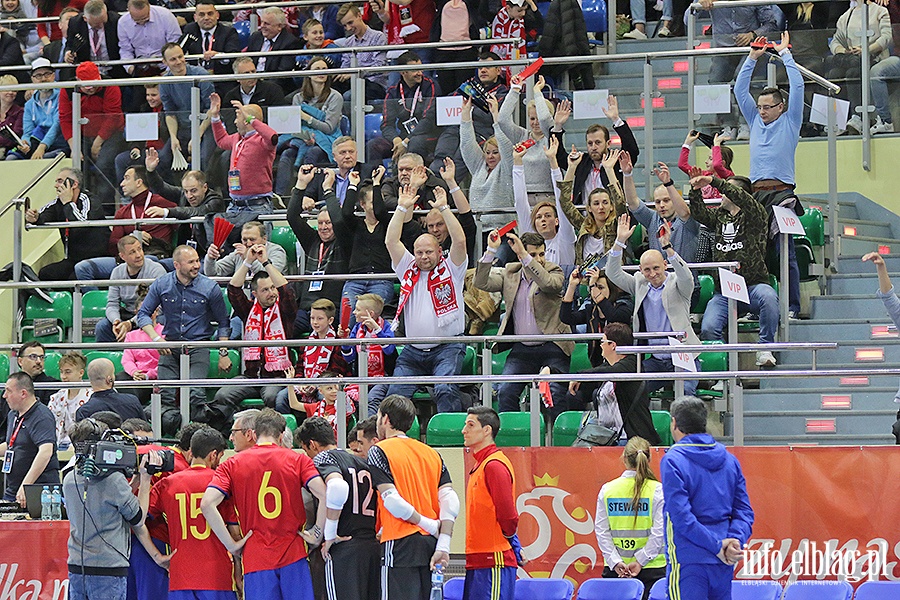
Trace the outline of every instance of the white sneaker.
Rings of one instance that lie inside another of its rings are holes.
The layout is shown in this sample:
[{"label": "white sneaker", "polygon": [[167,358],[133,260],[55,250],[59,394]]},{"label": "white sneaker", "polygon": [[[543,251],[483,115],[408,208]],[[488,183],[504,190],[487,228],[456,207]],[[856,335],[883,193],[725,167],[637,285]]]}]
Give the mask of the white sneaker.
[{"label": "white sneaker", "polygon": [[772,352],[768,351],[758,351],[756,354],[756,365],[762,367],[774,367],[776,364],[776,360]]},{"label": "white sneaker", "polygon": [[657,32],[657,36],[665,38],[673,36],[668,26],[662,26]]},{"label": "white sneaker", "polygon": [[870,132],[873,136],[880,133],[894,133],[894,126],[892,122],[884,122],[879,114],[876,118],[875,124],[871,127]]},{"label": "white sneaker", "polygon": [[634,29],[623,35],[623,38],[631,39],[636,40],[647,40],[647,36],[644,32]]},{"label": "white sneaker", "polygon": [[848,129],[851,129],[858,133],[861,133],[863,127],[861,117],[858,115],[853,115],[847,122]]},{"label": "white sneaker", "polygon": [[739,126],[737,135],[736,140],[750,140],[750,131],[748,125],[745,123],[741,123]]},{"label": "white sneaker", "polygon": [[721,133],[724,137],[728,137],[732,139],[737,139],[737,133],[735,128],[726,126],[722,128]]}]

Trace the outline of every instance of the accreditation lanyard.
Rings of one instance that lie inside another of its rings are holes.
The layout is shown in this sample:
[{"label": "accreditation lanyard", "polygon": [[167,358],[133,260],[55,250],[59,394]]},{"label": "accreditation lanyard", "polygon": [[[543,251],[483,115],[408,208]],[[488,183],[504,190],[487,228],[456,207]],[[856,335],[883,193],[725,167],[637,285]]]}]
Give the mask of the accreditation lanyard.
[{"label": "accreditation lanyard", "polygon": [[[143,216],[145,215],[151,199],[152,193],[148,192],[144,205],[142,215]],[[130,207],[131,213],[133,220],[138,218],[134,207],[134,203],[132,203]]]},{"label": "accreditation lanyard", "polygon": [[[418,86],[414,95],[411,108],[409,109],[410,117],[414,117],[415,110],[418,102],[422,95],[421,92],[421,86]],[[401,103],[406,109],[406,101],[404,87],[402,82],[398,85],[401,98]]]},{"label": "accreditation lanyard", "polygon": [[24,421],[24,414],[19,416],[16,420],[16,425],[14,430],[10,437],[8,446],[11,448],[14,444],[20,430]]},{"label": "accreditation lanyard", "polygon": [[330,245],[326,251],[325,243],[320,243],[319,249],[319,253],[317,267],[316,272],[322,272],[322,265],[327,251],[330,255],[331,246]]},{"label": "accreditation lanyard", "polygon": [[[247,138],[242,137],[236,144],[232,153],[231,170],[236,170],[239,158],[244,149],[244,144]],[[252,133],[256,133],[255,129]]]}]

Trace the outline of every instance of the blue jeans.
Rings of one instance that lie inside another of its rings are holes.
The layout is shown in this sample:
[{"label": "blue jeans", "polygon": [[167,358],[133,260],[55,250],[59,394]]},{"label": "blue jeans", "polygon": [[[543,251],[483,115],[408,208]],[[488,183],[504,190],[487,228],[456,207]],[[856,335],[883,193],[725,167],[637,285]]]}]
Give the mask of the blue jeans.
[{"label": "blue jeans", "polygon": [[116,335],[113,333],[112,324],[107,317],[102,317],[95,327],[95,338],[96,342],[116,342]]},{"label": "blue jeans", "polygon": [[[749,312],[759,313],[760,319],[759,343],[774,343],[779,320],[779,311],[778,296],[774,289],[768,284],[758,284],[749,287],[749,294],[750,304],[738,303],[738,313]],[[727,322],[728,314],[728,299],[717,292],[707,305],[703,318],[701,328],[701,340],[724,341],[723,330]]]},{"label": "blue jeans", "polygon": [[[394,298],[395,289],[393,280],[377,279],[370,280],[352,280],[345,282],[342,293],[342,297],[349,298],[351,310],[355,310],[357,296],[367,293],[374,293],[381,297],[385,304],[389,304]],[[351,311],[350,328],[355,324],[355,317]]]},{"label": "blue jeans", "polygon": [[[674,372],[675,369],[671,359],[671,355],[659,356],[652,355],[648,358],[641,359],[641,371],[649,373]],[[673,385],[673,381],[659,380],[648,380],[646,383],[646,391],[650,393],[668,386]],[[691,396],[695,395],[698,384],[698,379],[684,380],[684,393]],[[700,370],[699,361],[695,360],[698,373]]]},{"label": "blue jeans", "polygon": [[[646,0],[630,0],[630,7],[632,19],[632,23],[646,24]],[[673,0],[664,0],[661,20],[666,21],[671,21],[673,17]]]},{"label": "blue jeans", "polygon": [[[558,346],[550,341],[542,344],[531,346],[520,343],[514,343],[506,359],[503,369],[503,375],[528,374],[536,374],[543,366],[549,366],[554,373],[568,373],[570,369],[570,357]],[[520,383],[500,383],[498,389],[498,396],[499,412],[520,411],[520,397],[527,384],[521,381]],[[556,407],[562,407],[567,391],[567,385],[563,383],[551,383],[551,393]]]},{"label": "blue jeans", "polygon": [[[801,307],[800,284],[800,273],[796,255],[794,239],[793,235],[788,236],[788,252],[789,300],[789,311],[799,314]],[[776,235],[776,247],[780,260],[781,242],[781,234]]]},{"label": "blue jeans", "polygon": [[892,123],[892,118],[889,103],[888,81],[900,79],[900,56],[891,56],[886,59],[879,62],[870,69],[870,88],[873,102],[876,108],[878,114],[884,123]]},{"label": "blue jeans", "polygon": [[[462,343],[440,344],[428,350],[409,345],[405,347],[398,357],[394,373],[394,377],[431,376],[448,376],[460,374],[465,353],[465,345]],[[460,412],[462,408],[458,384],[438,384],[433,387],[437,412]],[[387,395],[398,394],[411,399],[418,386],[414,384],[400,385],[394,384],[389,387]]]},{"label": "blue jeans", "polygon": [[127,587],[127,577],[122,577],[91,575],[83,575],[69,572],[68,596],[69,600],[125,600]]}]

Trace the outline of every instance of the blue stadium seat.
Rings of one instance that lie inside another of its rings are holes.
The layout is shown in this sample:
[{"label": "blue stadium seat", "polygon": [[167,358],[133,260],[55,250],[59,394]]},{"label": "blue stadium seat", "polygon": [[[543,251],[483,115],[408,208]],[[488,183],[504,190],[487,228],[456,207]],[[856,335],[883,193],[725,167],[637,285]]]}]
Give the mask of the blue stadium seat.
[{"label": "blue stadium seat", "polygon": [[365,115],[365,139],[368,143],[370,140],[381,136],[381,124],[384,116],[379,112],[375,113],[370,113]]},{"label": "blue stadium seat", "polygon": [[665,577],[656,582],[651,588],[649,595],[649,600],[668,600],[667,593],[667,581]]},{"label": "blue stadium seat", "polygon": [[602,0],[583,0],[582,5],[582,9],[588,33],[601,33],[607,31],[607,10],[606,3]]},{"label": "blue stadium seat", "polygon": [[778,600],[782,594],[782,587],[780,583],[776,581],[732,581],[732,600]]},{"label": "blue stadium seat", "polygon": [[638,579],[605,579],[597,578],[584,581],[579,588],[576,600],[641,600],[644,590],[644,584]]},{"label": "blue stadium seat", "polygon": [[570,580],[560,579],[532,578],[530,579],[519,579],[516,584],[514,600],[571,600],[574,590],[574,585]]},{"label": "blue stadium seat", "polygon": [[464,587],[464,577],[457,577],[445,581],[443,591],[443,600],[462,600]]},{"label": "blue stadium seat", "polygon": [[848,582],[804,580],[805,581],[799,581],[787,587],[782,600],[850,600],[853,592],[852,586]]},{"label": "blue stadium seat", "polygon": [[900,582],[894,581],[868,581],[861,584],[857,589],[854,598],[856,600],[894,600],[900,597]]},{"label": "blue stadium seat", "polygon": [[240,45],[243,50],[247,47],[251,33],[249,20],[245,21],[236,21],[232,23],[232,25],[239,35]]}]

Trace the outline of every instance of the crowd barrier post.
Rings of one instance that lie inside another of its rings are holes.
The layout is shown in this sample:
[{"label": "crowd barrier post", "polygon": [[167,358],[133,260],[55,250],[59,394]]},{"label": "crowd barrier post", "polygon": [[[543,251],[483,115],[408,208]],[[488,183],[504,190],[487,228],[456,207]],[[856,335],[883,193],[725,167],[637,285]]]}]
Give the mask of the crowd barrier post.
[{"label": "crowd barrier post", "polygon": [[789,281],[789,254],[788,247],[792,234],[784,233],[779,232],[781,246],[781,250],[779,259],[780,265],[779,306],[780,309],[781,341],[790,342],[789,321],[790,323],[789,310],[790,283]]},{"label": "crowd barrier post", "polygon": [[534,380],[529,387],[530,397],[530,446],[535,447],[540,446],[542,442],[540,435],[541,403],[541,394],[538,386],[538,382]]},{"label": "crowd barrier post", "polygon": [[861,17],[864,29],[864,34],[861,45],[861,105],[857,110],[861,111],[862,129],[862,168],[866,171],[871,171],[871,148],[870,113],[875,108],[870,105],[870,91],[869,84],[870,80],[871,54],[869,46],[870,40],[875,36],[869,25],[869,7],[868,2],[861,2]]},{"label": "crowd barrier post", "polygon": [[[201,170],[201,148],[200,123],[204,117],[201,108],[201,99],[200,90],[197,80],[191,85],[191,113],[190,117],[191,129],[191,169],[197,171]],[[208,135],[213,135],[211,130]]]},{"label": "crowd barrier post", "polygon": [[155,438],[162,438],[161,415],[161,396],[158,388],[154,387],[150,397],[151,419],[151,429]]},{"label": "crowd barrier post", "polygon": [[[351,76],[350,81],[352,128],[357,147],[358,159],[361,163],[366,161],[365,116],[365,79],[361,76]],[[358,54],[352,51],[350,58],[352,68],[358,68]]]},{"label": "crowd barrier post", "polygon": [[839,268],[840,244],[840,232],[838,220],[839,212],[838,189],[837,175],[838,171],[837,164],[837,138],[836,111],[836,99],[833,93],[828,96],[827,111],[828,129],[827,133],[828,163],[828,196],[831,251],[831,260],[830,265],[833,272],[838,272]]},{"label": "crowd barrier post", "polygon": [[777,67],[776,63],[772,60],[768,60],[766,67],[767,76],[767,80],[766,87],[773,88],[777,87]]},{"label": "crowd barrier post", "polygon": [[[368,401],[369,383],[362,383],[359,386],[357,414],[358,413],[357,421],[358,422],[368,417]],[[363,376],[363,374],[368,375],[369,354],[368,347],[364,345],[357,346],[357,355],[358,375]],[[385,322],[385,326],[391,326]]]},{"label": "crowd barrier post", "polygon": [[[24,232],[22,207],[25,202],[23,198],[18,198],[11,201],[14,205],[13,220],[13,280],[16,284],[22,281],[23,245],[23,241],[22,237]],[[19,290],[12,290],[12,319],[16,322],[19,310]],[[14,329],[18,329],[14,325]]]},{"label": "crowd barrier post", "polygon": [[76,281],[73,288],[73,322],[71,338],[74,343],[81,343],[83,340],[83,293],[81,283]]},{"label": "crowd barrier post", "polygon": [[337,438],[337,446],[344,451],[347,447],[347,396],[345,391],[339,388],[337,396],[335,408],[336,414]]},{"label": "crowd barrier post", "polygon": [[615,3],[607,3],[607,30],[606,34],[607,40],[607,54],[615,54],[617,50],[617,24],[616,20],[617,12]]},{"label": "crowd barrier post", "polygon": [[[482,350],[481,362],[482,364],[481,371],[486,383],[492,374],[492,351],[490,343],[485,343]],[[482,406],[488,407],[492,407],[492,387],[489,383],[481,386],[481,396]]]},{"label": "crowd barrier post", "polygon": [[652,185],[653,174],[653,170],[656,166],[654,161],[653,130],[653,66],[650,58],[648,57],[645,62],[643,70],[643,91],[644,113],[645,120],[644,131],[645,173],[646,178],[645,197],[652,197],[653,183]]},{"label": "crowd barrier post", "polygon": [[[72,107],[72,133],[71,156],[72,166],[75,168],[85,172],[84,166],[82,160],[81,101],[81,94],[77,88],[73,88],[71,97]],[[60,90],[60,94],[66,93],[64,90]]]},{"label": "crowd barrier post", "polygon": [[696,11],[692,6],[688,8],[686,25],[687,41],[687,50],[692,53],[687,59],[688,64],[687,79],[687,90],[688,130],[694,130],[697,117],[695,113],[694,90],[696,83],[696,63],[693,53],[697,45],[696,38],[696,28],[697,22]]},{"label": "crowd barrier post", "polygon": [[[183,380],[190,380],[190,349],[186,345],[172,352],[179,352],[179,377]],[[190,395],[191,389],[188,387],[179,387],[180,406],[181,420],[182,424],[186,424],[190,422]]]}]

